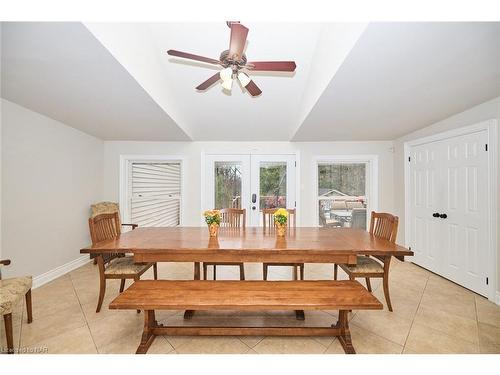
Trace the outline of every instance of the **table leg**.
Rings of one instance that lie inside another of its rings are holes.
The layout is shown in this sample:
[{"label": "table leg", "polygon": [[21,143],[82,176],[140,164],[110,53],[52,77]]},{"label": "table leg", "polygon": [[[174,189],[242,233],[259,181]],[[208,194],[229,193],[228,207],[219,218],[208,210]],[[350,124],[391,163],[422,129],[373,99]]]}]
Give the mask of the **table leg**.
[{"label": "table leg", "polygon": [[[200,262],[195,262],[194,265],[194,280],[200,280]],[[186,310],[184,314],[184,319],[188,320],[192,318],[194,314],[195,311],[193,310]]]},{"label": "table leg", "polygon": [[348,322],[348,310],[339,310],[339,318],[337,324],[332,326],[336,328],[340,329],[340,333],[338,337],[339,341],[343,348],[346,354],[356,354],[356,353],[352,344],[349,327]]},{"label": "table leg", "polygon": [[296,315],[296,319],[299,320],[303,320],[301,321],[305,320],[305,314],[303,310],[295,310]]},{"label": "table leg", "polygon": [[153,334],[152,330],[157,324],[155,318],[155,314],[154,310],[145,310],[144,313],[145,320],[144,321],[144,327],[140,345],[139,346],[136,351],[136,354],[145,354],[155,339],[155,335]]}]

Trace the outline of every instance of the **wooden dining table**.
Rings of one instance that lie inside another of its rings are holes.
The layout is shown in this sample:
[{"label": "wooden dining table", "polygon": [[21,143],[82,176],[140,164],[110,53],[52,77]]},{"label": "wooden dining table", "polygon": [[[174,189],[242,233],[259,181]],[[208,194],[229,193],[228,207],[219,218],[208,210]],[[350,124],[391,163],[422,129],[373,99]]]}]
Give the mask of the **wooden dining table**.
[{"label": "wooden dining table", "polygon": [[105,253],[132,253],[136,262],[195,262],[195,278],[199,278],[199,262],[247,262],[270,263],[331,263],[356,264],[356,256],[361,255],[394,256],[402,260],[407,256],[413,256],[413,251],[375,236],[362,229],[306,227],[290,228],[284,237],[277,236],[275,231],[258,227],[236,228],[220,228],[217,237],[210,237],[207,227],[144,227],[123,233],[114,239],[106,240],[84,248],[80,252],[89,254],[93,257]]},{"label": "wooden dining table", "polygon": [[[200,279],[200,262],[234,262],[283,263],[323,263],[356,264],[357,255],[375,255],[383,257],[396,257],[403,261],[405,256],[413,256],[413,251],[373,235],[361,229],[307,227],[289,228],[284,237],[277,236],[275,231],[258,227],[236,228],[220,228],[217,237],[210,237],[207,227],[144,227],[120,234],[116,238],[100,242],[80,250],[81,253],[88,253],[92,257],[105,253],[132,253],[136,263],[157,262],[194,262],[194,279]],[[194,311],[186,311],[185,318],[189,319]]]}]

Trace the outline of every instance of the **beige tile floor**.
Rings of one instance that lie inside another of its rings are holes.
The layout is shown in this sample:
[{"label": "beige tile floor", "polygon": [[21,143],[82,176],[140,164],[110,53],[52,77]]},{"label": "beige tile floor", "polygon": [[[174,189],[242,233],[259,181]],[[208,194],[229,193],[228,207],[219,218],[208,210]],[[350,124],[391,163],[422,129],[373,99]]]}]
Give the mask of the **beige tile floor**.
[{"label": "beige tile floor", "polygon": [[[486,299],[410,263],[393,261],[390,285],[394,311],[355,311],[349,316],[353,343],[358,353],[500,353],[500,308]],[[27,325],[23,303],[18,306],[14,315],[14,333],[15,345],[22,350],[30,349],[50,353],[134,353],[141,336],[143,316],[133,311],[110,311],[106,306],[118,293],[119,281],[109,281],[103,311],[95,313],[98,288],[98,268],[90,263],[33,291],[34,322]],[[155,354],[212,353],[264,354],[279,353],[329,354],[344,353],[336,338],[260,337],[165,337],[156,338],[148,353]],[[169,324],[201,324],[294,325],[328,325],[336,321],[337,311],[306,312],[306,322],[295,321],[294,314],[282,312],[197,312],[192,321],[183,322],[182,311],[157,312],[158,321]],[[193,271],[190,263],[165,264],[159,264],[159,277],[165,279],[191,279]],[[307,264],[305,269],[306,279],[332,279],[332,265]],[[283,267],[270,267],[270,279],[291,279],[291,269]],[[218,267],[218,279],[238,279],[238,269],[234,267]],[[261,264],[246,264],[247,279],[262,279]],[[385,303],[379,280],[373,280],[374,294]],[[5,346],[5,331],[2,323],[0,330],[0,346]],[[152,271],[148,272],[143,278],[152,278]]]}]

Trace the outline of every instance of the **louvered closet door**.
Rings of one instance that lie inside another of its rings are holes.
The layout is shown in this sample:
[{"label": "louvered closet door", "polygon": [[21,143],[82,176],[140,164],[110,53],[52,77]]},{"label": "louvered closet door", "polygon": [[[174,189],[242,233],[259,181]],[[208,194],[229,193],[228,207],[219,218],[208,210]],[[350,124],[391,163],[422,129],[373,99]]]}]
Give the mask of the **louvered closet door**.
[{"label": "louvered closet door", "polygon": [[132,163],[131,170],[131,180],[129,185],[131,190],[131,222],[137,224],[141,227],[152,227],[177,226],[180,222],[181,176],[180,163]]}]

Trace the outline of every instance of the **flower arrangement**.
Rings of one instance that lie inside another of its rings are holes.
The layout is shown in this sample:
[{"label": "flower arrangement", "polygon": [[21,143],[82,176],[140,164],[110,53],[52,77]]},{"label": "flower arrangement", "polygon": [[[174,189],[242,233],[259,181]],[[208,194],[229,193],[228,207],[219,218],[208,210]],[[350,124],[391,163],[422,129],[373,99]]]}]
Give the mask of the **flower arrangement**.
[{"label": "flower arrangement", "polygon": [[208,210],[203,213],[206,222],[209,228],[210,236],[212,237],[216,237],[218,232],[218,228],[220,223],[221,218],[219,210]]},{"label": "flower arrangement", "polygon": [[278,236],[284,236],[286,231],[288,216],[288,212],[287,210],[283,208],[278,208],[274,213],[274,220],[276,227]]}]

